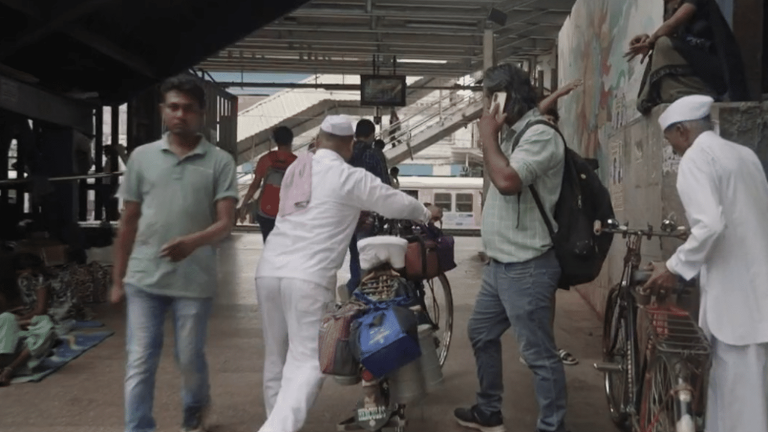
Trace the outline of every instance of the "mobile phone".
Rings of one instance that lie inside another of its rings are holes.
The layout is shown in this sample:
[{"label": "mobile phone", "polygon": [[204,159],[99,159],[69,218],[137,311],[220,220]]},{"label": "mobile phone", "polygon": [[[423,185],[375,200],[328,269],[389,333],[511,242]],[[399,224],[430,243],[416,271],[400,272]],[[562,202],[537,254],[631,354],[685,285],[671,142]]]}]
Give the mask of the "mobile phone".
[{"label": "mobile phone", "polygon": [[508,96],[506,92],[502,91],[493,94],[490,108],[491,113],[494,109],[498,104],[499,108],[497,111],[497,115],[503,115],[506,104],[507,98]]}]

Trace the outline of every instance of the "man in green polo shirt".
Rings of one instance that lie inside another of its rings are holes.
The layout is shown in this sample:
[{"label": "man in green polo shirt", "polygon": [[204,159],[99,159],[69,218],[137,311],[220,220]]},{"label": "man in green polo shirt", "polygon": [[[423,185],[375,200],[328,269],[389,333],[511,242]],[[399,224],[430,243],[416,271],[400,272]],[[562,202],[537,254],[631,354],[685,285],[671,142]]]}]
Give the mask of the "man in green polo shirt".
[{"label": "man in green polo shirt", "polygon": [[125,412],[126,432],[154,432],[156,427],[152,413],[155,377],[163,342],[163,325],[166,314],[171,311],[174,319],[176,359],[182,375],[183,418],[182,432],[202,431],[210,403],[208,372],[204,351],[207,329],[217,277],[215,244],[230,234],[238,194],[233,157],[209,143],[200,133],[204,122],[205,92],[194,77],[180,76],[168,80],[161,86],[163,119],[168,131],[159,141],[138,147],[130,156],[120,192],[124,207],[115,248],[111,301],[115,303],[127,298],[127,371],[125,381]]}]

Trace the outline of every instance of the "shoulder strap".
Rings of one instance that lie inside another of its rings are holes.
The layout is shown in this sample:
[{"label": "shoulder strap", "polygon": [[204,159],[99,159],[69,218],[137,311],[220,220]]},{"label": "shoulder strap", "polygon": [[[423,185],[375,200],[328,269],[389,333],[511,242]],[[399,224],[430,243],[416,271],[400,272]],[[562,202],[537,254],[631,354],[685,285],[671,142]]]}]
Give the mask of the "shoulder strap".
[{"label": "shoulder strap", "polygon": [[[529,185],[529,189],[540,213],[547,227],[549,233],[552,238],[554,238],[555,234],[554,228],[552,222],[546,213],[543,203],[534,185]],[[553,124],[546,120],[541,119],[539,120],[535,120],[527,124],[520,133],[518,133],[513,144],[513,151],[518,144],[525,132],[532,127],[538,125],[542,125],[547,126],[555,130],[562,139],[567,151],[567,144],[565,139],[560,130]]]},{"label": "shoulder strap", "polygon": [[529,188],[540,213],[547,227],[550,237],[554,238],[555,234],[554,228],[550,219],[546,213],[543,203],[534,185],[530,185]]},{"label": "shoulder strap", "polygon": [[560,130],[554,125],[548,121],[544,119],[537,119],[539,120],[534,120],[526,124],[521,131],[517,133],[513,141],[512,152],[519,144],[526,132],[531,128],[538,125],[541,125],[549,127],[553,129],[558,133],[565,143],[566,141]]}]

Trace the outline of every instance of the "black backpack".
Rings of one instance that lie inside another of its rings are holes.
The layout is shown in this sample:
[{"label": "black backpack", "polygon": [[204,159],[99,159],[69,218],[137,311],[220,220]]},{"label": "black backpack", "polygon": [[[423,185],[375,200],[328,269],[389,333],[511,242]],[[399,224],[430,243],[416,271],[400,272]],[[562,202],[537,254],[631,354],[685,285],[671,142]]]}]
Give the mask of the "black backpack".
[{"label": "black backpack", "polygon": [[[594,235],[594,222],[598,220],[605,224],[607,220],[615,217],[609,193],[595,172],[592,166],[566,144],[565,149],[564,168],[561,192],[555,208],[554,218],[558,226],[558,231],[554,232],[553,225],[546,213],[539,195],[534,185],[529,186],[530,191],[545,222],[553,241],[554,249],[562,271],[558,287],[566,289],[572,286],[592,282],[599,275],[613,239],[613,235]],[[513,150],[530,127],[538,125],[545,125],[554,129],[566,143],[565,139],[557,127],[545,120],[535,120],[527,124],[517,135],[513,144]]]}]

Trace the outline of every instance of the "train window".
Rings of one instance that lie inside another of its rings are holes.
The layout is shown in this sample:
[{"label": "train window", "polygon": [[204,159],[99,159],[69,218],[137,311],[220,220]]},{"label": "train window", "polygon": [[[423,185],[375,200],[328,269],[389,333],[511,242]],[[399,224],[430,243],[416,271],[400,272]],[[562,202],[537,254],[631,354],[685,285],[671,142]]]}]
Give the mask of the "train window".
[{"label": "train window", "polygon": [[418,190],[402,190],[400,191],[418,200],[419,198],[419,194]]},{"label": "train window", "polygon": [[474,198],[472,194],[462,193],[456,194],[456,211],[462,213],[469,213],[473,212],[473,202]]},{"label": "train window", "polygon": [[443,211],[449,212],[453,212],[453,205],[452,194],[448,193],[434,193],[434,205],[443,209]]}]

